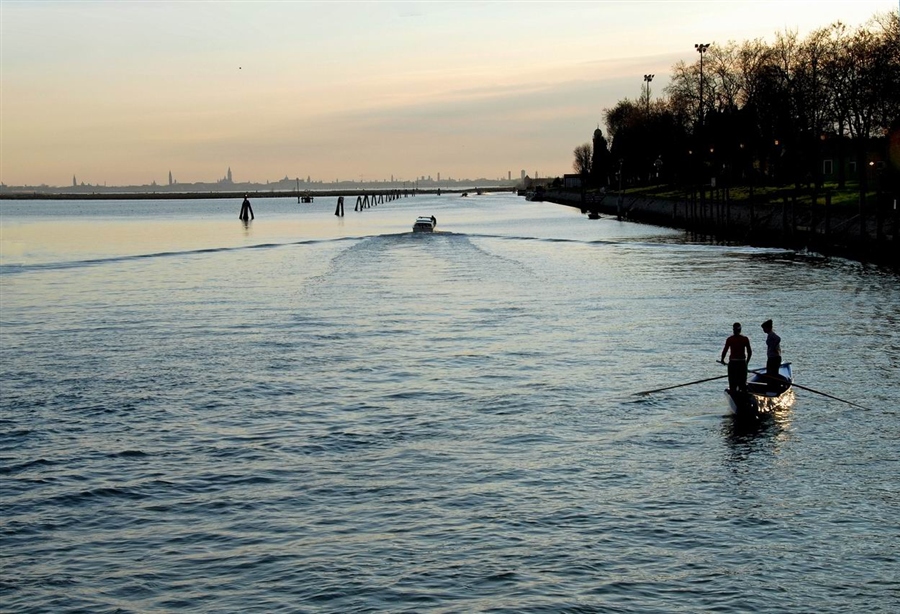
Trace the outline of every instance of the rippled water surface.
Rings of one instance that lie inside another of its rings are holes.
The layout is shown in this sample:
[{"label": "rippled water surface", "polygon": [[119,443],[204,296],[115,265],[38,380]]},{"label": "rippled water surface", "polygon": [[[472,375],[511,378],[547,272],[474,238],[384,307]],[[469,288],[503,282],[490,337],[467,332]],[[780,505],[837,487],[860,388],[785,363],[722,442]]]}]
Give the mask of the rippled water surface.
[{"label": "rippled water surface", "polygon": [[[826,262],[779,251],[691,243],[676,231],[585,217],[573,209],[506,196],[419,196],[384,204],[337,219],[332,198],[301,206],[287,198],[254,201],[257,218],[245,227],[237,218],[239,201],[2,202],[0,302],[0,610],[16,612],[699,612],[896,612],[900,602],[898,416],[900,392],[900,284],[895,274],[840,261]],[[862,405],[865,409],[798,388],[793,408],[759,424],[736,423],[727,414],[723,379],[642,396],[637,392],[726,374],[716,360],[733,321],[742,321],[762,364],[765,346],[759,322],[773,317],[799,385]],[[434,214],[441,233],[410,233],[415,216]]]}]

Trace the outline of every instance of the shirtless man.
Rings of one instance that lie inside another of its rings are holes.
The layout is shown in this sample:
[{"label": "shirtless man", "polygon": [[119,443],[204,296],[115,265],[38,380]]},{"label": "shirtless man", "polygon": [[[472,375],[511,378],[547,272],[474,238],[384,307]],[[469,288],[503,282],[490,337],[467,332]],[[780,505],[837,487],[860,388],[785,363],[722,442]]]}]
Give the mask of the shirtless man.
[{"label": "shirtless man", "polygon": [[752,354],[752,350],[749,339],[741,334],[741,324],[736,322],[733,326],[733,335],[728,337],[722,352],[720,361],[724,362],[726,354],[730,351],[728,366],[728,378],[730,390],[734,392],[744,392],[747,388],[747,366]]}]

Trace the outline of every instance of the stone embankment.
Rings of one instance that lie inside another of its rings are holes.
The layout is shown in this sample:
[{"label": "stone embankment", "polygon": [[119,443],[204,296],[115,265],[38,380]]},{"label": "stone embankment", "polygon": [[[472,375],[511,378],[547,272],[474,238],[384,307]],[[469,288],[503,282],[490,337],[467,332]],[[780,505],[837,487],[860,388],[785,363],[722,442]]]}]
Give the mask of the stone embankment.
[{"label": "stone embankment", "polygon": [[868,203],[863,212],[831,206],[827,196],[814,205],[786,198],[782,201],[759,203],[700,197],[687,200],[672,200],[624,195],[620,202],[618,194],[611,193],[601,196],[549,190],[543,200],[579,208],[586,214],[603,214],[636,222],[683,229],[700,239],[724,241],[756,246],[777,247],[814,252],[826,256],[835,256],[896,267],[900,266],[900,207],[894,198]]}]

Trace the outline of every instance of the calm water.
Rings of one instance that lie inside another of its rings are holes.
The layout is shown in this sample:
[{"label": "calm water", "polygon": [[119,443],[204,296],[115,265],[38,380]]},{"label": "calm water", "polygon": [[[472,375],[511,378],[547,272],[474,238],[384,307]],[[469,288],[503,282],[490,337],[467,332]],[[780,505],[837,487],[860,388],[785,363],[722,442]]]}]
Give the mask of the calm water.
[{"label": "calm water", "polygon": [[[900,284],[896,275],[846,262],[820,262],[779,251],[692,244],[675,231],[583,217],[575,210],[504,195],[413,197],[357,213],[333,217],[334,198],[300,206],[291,199],[255,200],[256,220],[245,227],[237,218],[239,201],[1,203],[0,319],[0,610],[13,612],[896,612],[900,603],[900,464],[898,458],[900,379]],[[733,321],[743,321],[758,357],[765,356],[760,321],[773,317],[799,384],[859,403],[866,411],[801,389],[791,410],[752,428],[725,416],[724,379],[642,397],[635,392],[726,374],[716,360]],[[419,214],[437,216],[440,234],[413,235],[410,225]]]}]

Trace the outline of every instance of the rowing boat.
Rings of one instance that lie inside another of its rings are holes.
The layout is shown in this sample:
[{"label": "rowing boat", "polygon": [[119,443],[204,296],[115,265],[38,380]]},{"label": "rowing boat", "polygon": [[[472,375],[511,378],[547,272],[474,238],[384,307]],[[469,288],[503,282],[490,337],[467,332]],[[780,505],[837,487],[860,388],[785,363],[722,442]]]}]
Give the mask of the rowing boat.
[{"label": "rowing boat", "polygon": [[755,374],[747,381],[747,388],[745,392],[725,390],[732,414],[740,416],[766,414],[790,407],[794,399],[792,387],[793,381],[791,363],[781,363],[778,376],[769,376],[762,370],[751,372]]}]

